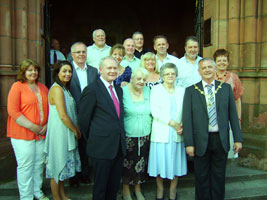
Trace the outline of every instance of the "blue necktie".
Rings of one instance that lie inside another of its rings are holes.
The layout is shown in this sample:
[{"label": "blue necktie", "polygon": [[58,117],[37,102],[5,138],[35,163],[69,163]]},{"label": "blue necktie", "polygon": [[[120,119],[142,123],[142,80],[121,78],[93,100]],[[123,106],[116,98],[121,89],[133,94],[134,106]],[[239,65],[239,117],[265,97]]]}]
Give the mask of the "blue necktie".
[{"label": "blue necktie", "polygon": [[212,85],[208,85],[206,86],[208,89],[208,103],[209,101],[208,106],[208,111],[209,121],[209,125],[213,127],[217,124],[217,118],[216,114],[215,99],[214,101],[215,95],[211,95],[213,94],[212,87]]}]

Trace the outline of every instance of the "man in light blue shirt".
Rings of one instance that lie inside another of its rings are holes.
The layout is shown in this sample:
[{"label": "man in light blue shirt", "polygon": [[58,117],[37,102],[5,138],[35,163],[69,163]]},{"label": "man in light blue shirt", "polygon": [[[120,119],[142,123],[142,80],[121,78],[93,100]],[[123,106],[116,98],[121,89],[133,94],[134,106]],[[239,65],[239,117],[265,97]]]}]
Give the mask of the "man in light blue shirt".
[{"label": "man in light blue shirt", "polygon": [[180,57],[178,68],[178,74],[177,85],[181,86],[185,88],[197,83],[201,80],[201,77],[198,71],[199,66],[198,64],[201,59],[202,59],[199,55],[198,57],[199,49],[199,44],[198,39],[194,36],[188,36],[185,41],[185,54],[181,59]]},{"label": "man in light blue shirt", "polygon": [[93,38],[94,44],[91,44],[93,45],[87,47],[87,56],[86,63],[89,65],[94,67],[98,70],[99,65],[99,61],[104,57],[109,55],[111,47],[106,44],[106,35],[103,29],[96,29],[93,33]]},{"label": "man in light blue shirt", "polygon": [[56,64],[57,60],[58,61],[66,60],[66,59],[63,53],[60,52],[60,44],[58,40],[56,39],[52,39],[51,43],[50,56],[50,64],[52,65]]},{"label": "man in light blue shirt", "polygon": [[179,59],[178,58],[167,53],[167,52],[169,45],[167,39],[167,37],[163,35],[158,35],[154,37],[153,41],[154,45],[154,49],[157,53],[156,54],[156,58],[158,66],[159,72],[161,67],[161,66],[166,63],[172,63],[176,65],[177,68],[179,61]]},{"label": "man in light blue shirt", "polygon": [[134,55],[135,49],[135,43],[133,39],[132,38],[128,38],[124,41],[123,45],[125,49],[125,55],[123,59],[120,64],[121,66],[125,67],[129,66],[133,70],[138,67],[140,67],[140,59],[139,59]]}]

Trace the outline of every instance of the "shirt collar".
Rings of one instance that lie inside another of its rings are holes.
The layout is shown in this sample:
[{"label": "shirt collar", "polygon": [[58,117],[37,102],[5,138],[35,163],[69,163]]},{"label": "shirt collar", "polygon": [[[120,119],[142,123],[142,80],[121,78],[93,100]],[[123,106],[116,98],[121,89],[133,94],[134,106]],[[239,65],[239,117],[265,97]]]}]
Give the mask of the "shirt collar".
[{"label": "shirt collar", "polygon": [[203,80],[202,81],[203,88],[206,88],[208,84],[209,85],[212,85],[213,88],[215,85],[215,80],[213,80],[211,84],[209,84]]},{"label": "shirt collar", "polygon": [[104,84],[106,88],[109,88],[110,84],[111,85],[114,87],[113,80],[111,84],[110,83],[103,79],[103,78],[100,74],[100,78],[101,80]]},{"label": "shirt collar", "polygon": [[98,50],[105,50],[108,46],[105,44],[103,48],[101,48],[101,49],[96,46],[94,42],[93,47],[94,48]]},{"label": "shirt collar", "polygon": [[87,66],[85,62],[84,67],[82,70],[75,62],[74,60],[73,63],[73,64],[76,71],[79,70],[83,71],[87,71]]}]

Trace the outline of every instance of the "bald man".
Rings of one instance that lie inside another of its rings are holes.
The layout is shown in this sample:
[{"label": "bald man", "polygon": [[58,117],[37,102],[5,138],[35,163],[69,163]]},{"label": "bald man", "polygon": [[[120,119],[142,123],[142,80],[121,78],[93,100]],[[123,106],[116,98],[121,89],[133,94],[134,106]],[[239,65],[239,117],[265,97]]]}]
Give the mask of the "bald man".
[{"label": "bald man", "polygon": [[133,39],[132,38],[128,38],[124,41],[123,45],[125,49],[125,55],[121,63],[120,62],[121,66],[126,67],[128,66],[131,67],[132,70],[140,66],[140,59],[139,59],[134,55],[135,49],[135,43]]}]

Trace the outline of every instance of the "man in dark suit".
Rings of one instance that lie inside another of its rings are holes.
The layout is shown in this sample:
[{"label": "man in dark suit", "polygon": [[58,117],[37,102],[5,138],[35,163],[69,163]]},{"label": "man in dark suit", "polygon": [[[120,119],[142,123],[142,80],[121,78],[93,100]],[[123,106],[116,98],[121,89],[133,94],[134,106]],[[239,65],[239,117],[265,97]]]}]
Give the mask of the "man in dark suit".
[{"label": "man in dark suit", "polygon": [[[71,47],[71,51],[73,59],[72,63],[73,65],[73,73],[70,85],[70,90],[76,102],[76,105],[78,105],[80,99],[81,93],[85,87],[97,79],[97,70],[93,67],[86,64],[87,50],[86,46],[84,43],[80,42],[75,42]],[[88,184],[89,182],[89,170],[88,157],[86,154],[86,142],[84,138],[82,138],[78,141],[79,155],[80,153],[82,171],[79,173],[74,177],[70,179],[70,185],[80,186],[79,185],[80,182]]]},{"label": "man in dark suit", "polygon": [[234,99],[231,87],[229,84],[216,81],[215,79],[215,64],[211,58],[203,58],[199,63],[199,72],[202,78],[200,82],[187,88],[184,96],[183,115],[183,128],[184,142],[186,147],[186,151],[189,156],[194,157],[195,179],[195,184],[196,200],[223,200],[225,192],[225,175],[227,159],[227,154],[229,150],[229,121],[233,132],[235,142],[233,147],[236,153],[242,149],[242,137]]},{"label": "man in dark suit", "polygon": [[122,89],[118,86],[113,84],[113,82],[116,78],[118,74],[118,62],[112,57],[108,56],[101,59],[99,69],[100,75],[100,79],[97,80],[84,89],[80,99],[78,119],[82,133],[87,140],[87,153],[92,160],[94,173],[94,179],[93,200],[116,200],[117,193],[119,189],[123,163],[123,157],[126,153],[125,132],[123,119],[124,121],[123,96]]}]

